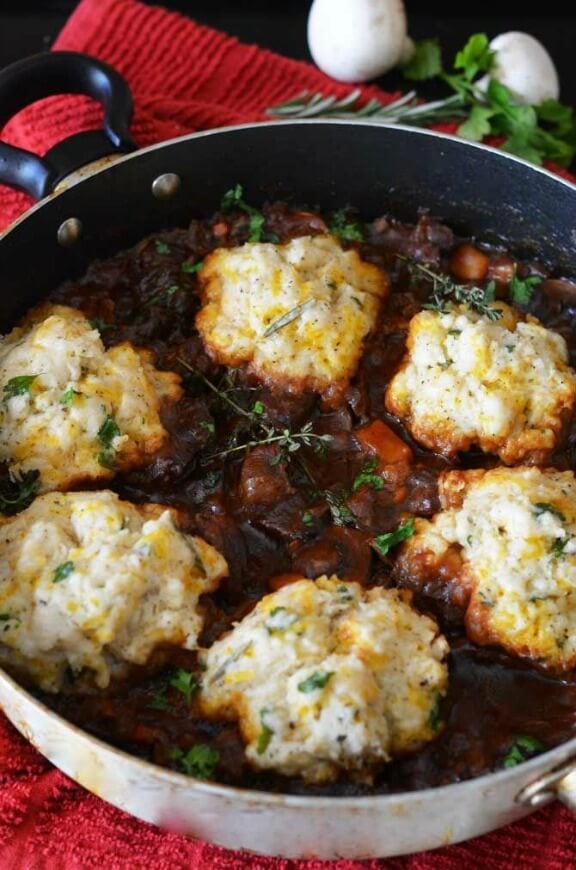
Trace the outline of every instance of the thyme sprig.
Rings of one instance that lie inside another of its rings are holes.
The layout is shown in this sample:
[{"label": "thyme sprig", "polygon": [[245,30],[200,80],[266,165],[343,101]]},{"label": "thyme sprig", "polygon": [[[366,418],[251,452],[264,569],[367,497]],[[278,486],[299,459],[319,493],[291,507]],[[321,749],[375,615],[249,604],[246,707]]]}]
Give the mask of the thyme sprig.
[{"label": "thyme sprig", "polygon": [[263,433],[263,437],[229,448],[216,454],[213,458],[225,457],[240,451],[251,449],[255,447],[276,444],[280,447],[280,453],[270,461],[272,466],[286,460],[290,455],[299,451],[302,446],[311,447],[318,453],[322,453],[332,440],[332,436],[328,434],[319,434],[312,432],[312,424],[308,423],[297,432],[292,432],[288,429],[279,430],[262,424],[258,427]]},{"label": "thyme sprig", "polygon": [[265,409],[262,402],[254,402],[249,411],[230,398],[229,391],[222,391],[206,377],[187,363],[182,358],[178,358],[178,362],[190,372],[196,376],[220,399],[237,413],[254,424],[257,437],[214,454],[209,458],[213,459],[225,457],[260,446],[275,444],[279,446],[280,452],[271,460],[271,464],[275,465],[286,460],[303,446],[310,447],[320,454],[326,451],[328,445],[332,440],[332,436],[328,434],[320,435],[312,431],[312,422],[308,423],[295,433],[286,428],[279,430],[271,426],[266,425],[261,419]]},{"label": "thyme sprig", "polygon": [[[432,283],[431,301],[423,305],[424,309],[436,311],[443,314],[448,313],[453,302],[464,304],[481,315],[492,321],[500,320],[503,311],[491,305],[495,298],[496,283],[491,280],[484,289],[473,285],[466,285],[458,283],[448,276],[434,272],[431,268],[423,264],[406,261],[412,274],[419,273]],[[404,256],[398,255],[400,259],[406,260]]]}]

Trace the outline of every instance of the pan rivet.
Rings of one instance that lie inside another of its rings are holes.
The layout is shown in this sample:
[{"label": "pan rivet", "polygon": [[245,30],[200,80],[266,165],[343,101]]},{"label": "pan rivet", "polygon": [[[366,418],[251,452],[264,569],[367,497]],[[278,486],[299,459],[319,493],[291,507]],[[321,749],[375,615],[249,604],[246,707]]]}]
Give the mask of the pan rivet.
[{"label": "pan rivet", "polygon": [[180,176],[174,173],[164,173],[156,178],[152,184],[152,194],[158,199],[162,200],[169,199],[175,195],[179,190],[181,186],[181,180]]},{"label": "pan rivet", "polygon": [[57,242],[64,247],[69,247],[75,244],[79,239],[82,233],[82,224],[80,220],[76,218],[69,218],[60,225],[57,232]]}]

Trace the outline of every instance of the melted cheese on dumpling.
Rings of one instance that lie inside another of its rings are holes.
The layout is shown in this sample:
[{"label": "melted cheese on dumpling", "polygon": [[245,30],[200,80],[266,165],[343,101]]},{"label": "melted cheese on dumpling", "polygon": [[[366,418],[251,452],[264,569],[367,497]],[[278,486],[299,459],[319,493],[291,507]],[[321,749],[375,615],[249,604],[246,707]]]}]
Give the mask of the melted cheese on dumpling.
[{"label": "melted cheese on dumpling", "polygon": [[0,521],[0,642],[3,646],[2,659],[25,672],[45,691],[58,691],[68,667],[76,674],[88,671],[98,687],[107,687],[112,670],[123,663],[144,664],[157,645],[170,643],[194,651],[203,620],[198,608],[199,596],[215,589],[228,568],[222,556],[201,538],[187,536],[177,529],[171,511],[157,505],[135,506],[109,491],[92,492],[52,493],[38,497],[32,506],[14,518]]},{"label": "melted cheese on dumpling", "polygon": [[413,436],[428,448],[450,456],[477,443],[484,451],[496,453],[508,464],[515,464],[529,457],[540,460],[555,448],[570,412],[576,404],[576,373],[567,365],[568,355],[565,340],[530,316],[525,322],[508,306],[498,303],[502,318],[493,321],[463,306],[448,312],[422,311],[410,320],[406,357],[386,393],[386,407],[405,422]]},{"label": "melted cheese on dumpling", "polygon": [[179,375],[157,371],[152,364],[150,354],[123,343],[106,351],[98,333],[80,311],[64,306],[44,306],[30,314],[23,325],[13,330],[0,344],[0,390],[4,397],[0,404],[0,460],[6,461],[14,478],[33,470],[40,471],[40,491],[69,487],[77,480],[111,479],[116,469],[125,469],[146,463],[148,457],[160,448],[167,436],[158,413],[163,398],[178,399],[181,393]]},{"label": "melted cheese on dumpling", "polygon": [[[442,476],[440,486],[442,504],[446,509],[431,521],[416,520],[416,533],[403,547],[398,561],[405,576],[424,574],[429,581],[436,572],[438,583],[449,574],[453,598],[465,606],[465,620],[469,636],[477,643],[501,645],[511,653],[528,657],[548,667],[564,671],[576,665],[576,482],[573,473],[527,467],[449,472]],[[447,571],[446,557],[460,546],[461,568],[455,572],[454,554]]]},{"label": "melted cheese on dumpling", "polygon": [[382,299],[388,291],[388,277],[380,268],[361,260],[356,250],[344,251],[338,241],[330,236],[300,237],[283,245],[255,243],[227,249],[219,249],[206,257],[200,277],[204,304],[197,317],[196,325],[208,348],[219,362],[232,366],[243,365],[266,381],[295,389],[309,388],[324,392],[330,385],[346,383],[355,371],[362,352],[364,339],[374,327]]},{"label": "melted cheese on dumpling", "polygon": [[449,647],[431,618],[418,614],[410,605],[410,593],[375,588],[367,592],[356,583],[323,577],[314,582],[303,578],[266,597],[230,632],[200,656],[205,666],[200,702],[206,715],[237,719],[247,744],[246,756],[255,767],[276,770],[287,775],[300,775],[310,781],[333,780],[341,769],[366,773],[375,765],[388,761],[393,755],[417,749],[437,734],[434,712],[447,687],[447,668],[443,661]]}]

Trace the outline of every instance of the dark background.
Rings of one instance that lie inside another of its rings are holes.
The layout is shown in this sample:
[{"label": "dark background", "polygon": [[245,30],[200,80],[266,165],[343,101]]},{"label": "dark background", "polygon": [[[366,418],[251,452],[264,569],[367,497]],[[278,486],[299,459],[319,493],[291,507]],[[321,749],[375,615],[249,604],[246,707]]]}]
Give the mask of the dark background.
[{"label": "dark background", "polygon": [[[514,4],[487,0],[471,4],[464,0],[458,6],[414,0],[406,0],[410,34],[416,38],[435,36],[439,38],[448,61],[472,32],[485,31],[491,37],[507,30],[524,30],[539,38],[549,50],[559,70],[563,101],[576,106],[576,5],[573,1],[548,3],[544,12],[528,14],[510,12]],[[306,41],[306,19],[311,0],[198,0],[165,0],[161,5],[194,17],[198,21],[228,32],[247,42],[254,42],[294,58],[309,59]],[[78,0],[0,0],[0,67],[25,56],[48,48]],[[391,89],[402,83],[396,73],[386,77],[381,83]]]}]

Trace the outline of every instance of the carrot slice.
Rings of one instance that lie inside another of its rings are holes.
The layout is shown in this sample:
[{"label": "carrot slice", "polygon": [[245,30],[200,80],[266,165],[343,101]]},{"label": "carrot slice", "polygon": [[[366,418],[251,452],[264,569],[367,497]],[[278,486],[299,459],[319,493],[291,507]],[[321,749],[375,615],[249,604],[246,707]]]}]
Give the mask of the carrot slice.
[{"label": "carrot slice", "polygon": [[363,447],[376,454],[379,460],[379,471],[384,466],[401,462],[406,463],[411,462],[413,456],[411,448],[401,440],[390,427],[380,420],[376,420],[354,432]]}]

